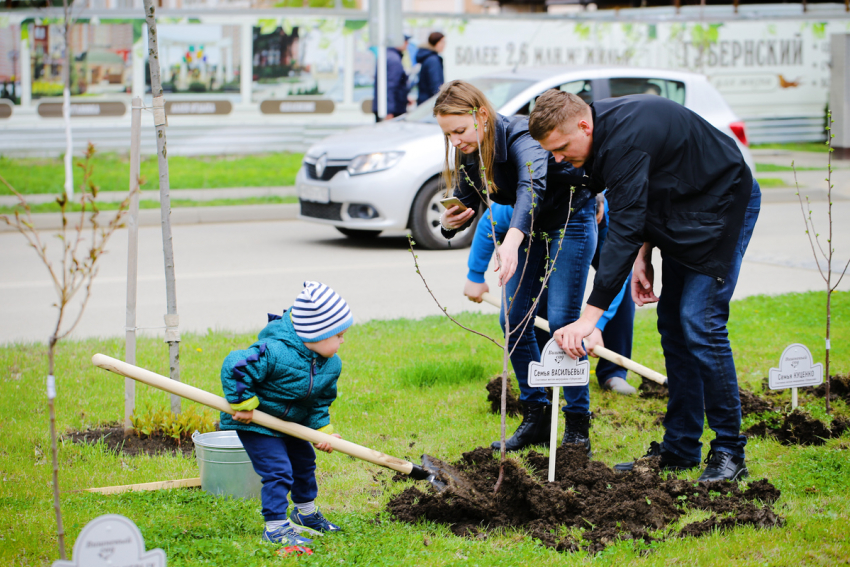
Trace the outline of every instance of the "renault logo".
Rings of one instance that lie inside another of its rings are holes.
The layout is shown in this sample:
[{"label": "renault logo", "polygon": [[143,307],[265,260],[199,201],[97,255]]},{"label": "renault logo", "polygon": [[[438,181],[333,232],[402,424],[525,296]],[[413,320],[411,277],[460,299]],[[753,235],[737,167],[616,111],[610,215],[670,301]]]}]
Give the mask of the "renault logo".
[{"label": "renault logo", "polygon": [[315,166],[315,170],[317,178],[321,179],[324,173],[327,166],[327,154],[322,154],[317,160]]}]

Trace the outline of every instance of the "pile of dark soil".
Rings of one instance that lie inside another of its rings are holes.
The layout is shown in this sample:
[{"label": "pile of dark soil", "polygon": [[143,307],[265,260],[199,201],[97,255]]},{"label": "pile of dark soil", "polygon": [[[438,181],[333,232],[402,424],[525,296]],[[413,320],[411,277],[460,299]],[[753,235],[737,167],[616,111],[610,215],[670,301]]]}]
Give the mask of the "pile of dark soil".
[{"label": "pile of dark soil", "polygon": [[[492,492],[499,473],[499,462],[490,449],[481,447],[465,454],[450,470],[452,474],[441,474],[439,478],[449,486],[442,493],[410,487],[389,501],[388,509],[397,520],[412,523],[424,519],[448,525],[457,536],[485,537],[488,531],[506,527],[524,530],[547,546],[562,551],[586,550],[595,553],[617,540],[641,540],[647,543],[665,538],[706,534],[715,529],[726,529],[739,525],[766,527],[779,526],[785,521],[773,512],[772,506],[781,492],[764,479],[754,482],[744,491],[737,484],[725,482],[703,483],[676,479],[664,480],[659,473],[658,457],[640,460],[632,473],[618,474],[602,462],[589,461],[584,448],[577,446],[559,448],[557,458],[555,482],[547,483],[548,457],[533,451],[527,455],[531,473],[513,459],[506,461],[504,481],[498,494]],[[658,532],[693,508],[712,512],[707,520],[686,525],[676,532]]]},{"label": "pile of dark soil", "polygon": [[739,396],[741,404],[742,416],[758,414],[776,410],[777,409],[771,400],[765,399],[750,391],[739,387]]},{"label": "pile of dark soil", "polygon": [[[487,399],[490,404],[490,409],[491,413],[501,414],[501,403],[502,381],[501,375],[498,375],[489,381],[486,387],[488,394]],[[522,406],[517,395],[513,389],[513,381],[509,375],[506,405],[508,416],[517,416],[522,414]]]},{"label": "pile of dark soil", "polygon": [[[838,399],[842,399],[850,405],[850,373],[844,376],[832,375],[830,381],[830,401],[834,401]],[[826,385],[825,383],[813,389],[814,395],[818,397],[825,397],[826,393]]]},{"label": "pile of dark soil", "polygon": [[666,399],[670,395],[666,385],[662,385],[650,380],[643,379],[638,389],[639,395],[641,398],[650,399]]},{"label": "pile of dark soil", "polygon": [[108,423],[89,429],[78,431],[71,431],[65,434],[64,438],[76,443],[86,443],[94,445],[102,441],[109,449],[118,453],[129,456],[167,454],[188,457],[192,456],[194,445],[190,440],[179,444],[174,438],[161,436],[147,437],[143,439],[133,434],[125,437],[123,427],[118,423]]},{"label": "pile of dark soil", "polygon": [[841,436],[846,430],[850,429],[850,421],[842,417],[835,417],[830,425],[813,417],[802,409],[798,408],[786,415],[781,422],[767,420],[761,421],[745,431],[746,436],[773,437],[785,445],[823,445],[828,439]]}]

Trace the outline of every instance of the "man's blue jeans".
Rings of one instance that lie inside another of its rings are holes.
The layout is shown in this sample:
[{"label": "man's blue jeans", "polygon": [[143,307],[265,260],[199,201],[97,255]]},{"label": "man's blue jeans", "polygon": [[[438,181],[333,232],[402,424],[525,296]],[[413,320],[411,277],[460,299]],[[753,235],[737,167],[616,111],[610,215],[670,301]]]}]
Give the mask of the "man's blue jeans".
[{"label": "man's blue jeans", "polygon": [[669,392],[667,412],[664,422],[665,432],[662,448],[683,458],[699,462],[701,458],[701,437],[705,418],[717,437],[711,442],[712,449],[725,451],[743,459],[746,437],[740,434],[741,410],[735,366],[727,330],[730,301],[736,285],[743,257],[753,232],[760,208],[761,195],[758,184],[754,180],[752,193],[730,271],[724,281],[694,271],[662,254],[662,288],[657,310],[659,332],[666,362]]},{"label": "man's blue jeans", "polygon": [[[533,328],[533,318],[521,334],[518,325],[531,308],[535,298],[540,297],[542,282],[547,264],[547,253],[550,260],[558,254],[554,270],[547,284],[548,288],[547,309],[544,317],[548,320],[551,333],[577,320],[580,314],[590,263],[596,248],[597,232],[595,199],[590,199],[581,209],[574,212],[566,228],[561,250],[558,255],[560,231],[549,233],[547,242],[539,231],[530,243],[527,239],[519,247],[517,271],[505,288],[509,299],[511,336],[509,346],[514,349],[510,359],[521,390],[520,401],[528,403],[549,403],[545,389],[529,387],[527,380],[529,362],[540,362],[540,352]],[[567,402],[566,411],[589,414],[589,390],[587,386],[563,388],[564,397]],[[500,320],[504,331],[505,325],[505,309],[503,305]],[[520,280],[527,255],[528,263],[520,286]]]}]

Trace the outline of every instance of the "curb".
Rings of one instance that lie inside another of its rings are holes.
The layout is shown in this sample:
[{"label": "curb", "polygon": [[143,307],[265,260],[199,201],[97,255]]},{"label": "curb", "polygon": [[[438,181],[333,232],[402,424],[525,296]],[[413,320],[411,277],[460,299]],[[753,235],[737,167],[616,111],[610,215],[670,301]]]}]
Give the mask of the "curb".
[{"label": "curb", "polygon": [[[288,221],[297,219],[299,211],[299,204],[280,204],[278,205],[254,205],[199,207],[183,207],[173,208],[171,212],[171,225],[183,225],[225,223],[255,221]],[[32,215],[33,225],[37,230],[61,230],[61,213],[40,213]],[[139,211],[138,226],[161,226],[160,209],[145,209]],[[0,232],[14,232],[18,230],[14,227],[0,222]],[[68,214],[69,224],[75,224],[80,215]],[[112,211],[106,211],[100,214],[104,218],[111,218]]]}]

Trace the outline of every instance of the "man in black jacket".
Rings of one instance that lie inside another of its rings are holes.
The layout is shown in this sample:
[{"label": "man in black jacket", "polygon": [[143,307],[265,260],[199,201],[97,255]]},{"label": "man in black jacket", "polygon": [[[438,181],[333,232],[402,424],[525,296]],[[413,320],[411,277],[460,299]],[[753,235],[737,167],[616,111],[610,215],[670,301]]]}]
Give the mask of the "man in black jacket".
[{"label": "man in black jacket", "polygon": [[[715,434],[700,481],[735,480],[748,476],[743,453],[747,438],[740,434],[741,411],[735,367],[726,327],[730,301],[760,207],[760,190],[734,141],[692,111],[660,96],[634,95],[587,104],[574,94],[551,90],[540,97],[529,119],[529,133],[559,161],[564,160],[585,170],[595,191],[606,189],[610,207],[608,237],[602,249],[592,292],[580,320],[555,332],[561,347],[573,357],[585,354],[581,340],[588,336],[633,267],[632,294],[637,306],[658,301],[658,326],[668,374],[669,397],[663,443],[652,443],[646,456],[660,456],[663,469],[680,470],[699,466],[704,415]],[[662,260],[662,292],[659,300],[653,289],[652,248],[660,248]],[[634,463],[620,463],[615,469],[630,471]]]}]

